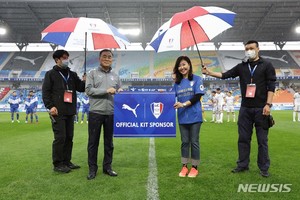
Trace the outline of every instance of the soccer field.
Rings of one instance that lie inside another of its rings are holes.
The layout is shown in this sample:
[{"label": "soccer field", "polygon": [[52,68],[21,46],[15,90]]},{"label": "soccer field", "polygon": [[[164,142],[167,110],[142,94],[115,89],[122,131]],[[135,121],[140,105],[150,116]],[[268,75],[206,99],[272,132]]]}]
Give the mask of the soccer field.
[{"label": "soccer field", "polygon": [[[9,113],[0,113],[0,199],[6,200],[27,199],[61,199],[65,200],[96,199],[134,199],[138,200],[151,199],[171,200],[176,199],[291,199],[299,199],[300,193],[299,167],[300,163],[299,155],[300,127],[300,122],[292,122],[292,111],[272,111],[276,124],[269,131],[269,151],[271,162],[270,172],[271,176],[267,178],[260,177],[256,162],[257,150],[255,131],[252,138],[250,171],[239,174],[232,174],[230,170],[236,166],[237,152],[237,124],[232,122],[220,124],[206,122],[202,124],[200,136],[201,154],[201,163],[199,167],[199,175],[195,178],[179,178],[178,174],[181,168],[180,157],[180,136],[177,128],[177,138],[157,138],[153,140],[146,138],[114,138],[115,146],[113,164],[113,169],[118,172],[118,177],[110,177],[99,172],[95,180],[88,181],[86,177],[88,173],[87,158],[87,124],[75,124],[75,131],[72,162],[81,165],[81,169],[75,170],[67,174],[59,174],[52,171],[51,149],[53,136],[48,115],[44,113],[38,113],[41,121],[37,124],[24,124],[25,113],[21,113],[21,124],[11,122]],[[270,184],[277,192],[258,192],[254,189],[250,192],[238,191],[239,184],[251,184],[255,186],[263,184]],[[100,170],[103,156],[103,141],[101,136],[98,160]],[[284,190],[284,184],[289,184],[290,192],[279,192]],[[210,121],[211,112],[206,112],[206,119]]]}]

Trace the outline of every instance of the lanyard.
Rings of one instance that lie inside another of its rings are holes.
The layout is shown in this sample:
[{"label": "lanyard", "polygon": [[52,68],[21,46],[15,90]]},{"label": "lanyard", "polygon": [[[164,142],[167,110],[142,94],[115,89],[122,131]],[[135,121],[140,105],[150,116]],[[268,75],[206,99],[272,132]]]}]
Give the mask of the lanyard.
[{"label": "lanyard", "polygon": [[67,78],[59,71],[60,74],[64,80],[66,84],[67,90],[69,90],[68,87],[68,86],[69,72]]},{"label": "lanyard", "polygon": [[252,71],[250,65],[248,62],[248,67],[250,72],[251,78],[251,85],[253,80],[253,75],[257,67],[257,65],[255,65],[255,66]]}]

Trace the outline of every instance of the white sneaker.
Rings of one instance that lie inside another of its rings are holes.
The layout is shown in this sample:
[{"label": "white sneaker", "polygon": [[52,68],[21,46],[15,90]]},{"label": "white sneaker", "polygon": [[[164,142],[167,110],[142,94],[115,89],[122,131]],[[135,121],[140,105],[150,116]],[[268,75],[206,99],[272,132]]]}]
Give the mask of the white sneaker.
[{"label": "white sneaker", "polygon": [[88,124],[88,121],[85,122]]},{"label": "white sneaker", "polygon": [[12,120],[11,123],[14,123],[14,120]]},{"label": "white sneaker", "polygon": [[25,121],[25,123],[28,123],[28,121]]},{"label": "white sneaker", "polygon": [[17,120],[18,123],[21,123],[19,122],[21,121]]},{"label": "white sneaker", "polygon": [[83,124],[83,121],[81,121],[81,124]]}]

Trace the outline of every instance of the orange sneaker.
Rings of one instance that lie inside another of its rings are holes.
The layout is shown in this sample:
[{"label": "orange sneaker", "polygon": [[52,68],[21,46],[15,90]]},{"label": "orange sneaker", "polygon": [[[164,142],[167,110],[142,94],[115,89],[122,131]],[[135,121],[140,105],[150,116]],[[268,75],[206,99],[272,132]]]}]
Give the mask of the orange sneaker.
[{"label": "orange sneaker", "polygon": [[198,175],[198,170],[196,168],[192,167],[188,175],[188,177],[194,178],[195,177]]},{"label": "orange sneaker", "polygon": [[180,173],[179,172],[179,177],[186,177],[186,176],[188,173],[188,168],[185,166],[183,166]]}]

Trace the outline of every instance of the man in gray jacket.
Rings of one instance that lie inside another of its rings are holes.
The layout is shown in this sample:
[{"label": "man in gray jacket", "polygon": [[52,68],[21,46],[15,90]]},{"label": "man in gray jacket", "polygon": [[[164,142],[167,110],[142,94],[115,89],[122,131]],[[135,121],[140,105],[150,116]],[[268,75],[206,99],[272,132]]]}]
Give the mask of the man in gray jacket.
[{"label": "man in gray jacket", "polygon": [[112,162],[114,146],[113,143],[113,139],[114,99],[114,94],[121,91],[121,84],[119,76],[113,72],[111,67],[113,59],[113,53],[109,50],[104,48],[99,54],[99,58],[100,66],[97,68],[92,70],[87,74],[86,87],[86,93],[89,97],[90,103],[88,130],[89,135],[88,142],[88,157],[89,173],[87,177],[88,180],[94,179],[96,176],[98,168],[97,162],[99,141],[100,141],[100,136],[102,125],[104,129],[104,150],[103,169],[103,173],[112,176],[117,176],[116,172],[112,170],[111,166]]}]

